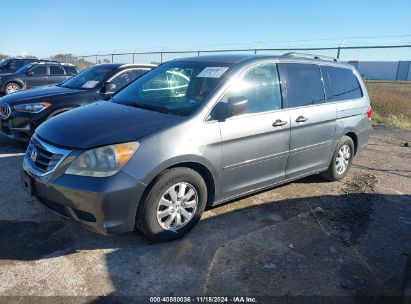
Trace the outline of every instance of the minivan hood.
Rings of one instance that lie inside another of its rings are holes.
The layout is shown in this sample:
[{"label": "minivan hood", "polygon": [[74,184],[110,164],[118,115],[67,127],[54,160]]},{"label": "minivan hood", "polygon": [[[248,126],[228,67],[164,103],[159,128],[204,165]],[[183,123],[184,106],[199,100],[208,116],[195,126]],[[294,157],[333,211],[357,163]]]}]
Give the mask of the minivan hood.
[{"label": "minivan hood", "polygon": [[38,98],[50,98],[65,95],[77,94],[81,92],[85,92],[84,90],[80,90],[67,88],[59,86],[47,86],[43,87],[38,87],[26,90],[22,90],[3,97],[0,100],[1,103],[7,103],[11,105],[15,105],[23,103],[29,103],[33,101],[37,101]]},{"label": "minivan hood", "polygon": [[45,122],[36,129],[36,134],[49,143],[72,149],[87,149],[95,147],[119,143],[134,141],[143,136],[181,121],[182,117],[138,108],[119,104],[108,101],[100,101],[95,103],[63,113]]}]

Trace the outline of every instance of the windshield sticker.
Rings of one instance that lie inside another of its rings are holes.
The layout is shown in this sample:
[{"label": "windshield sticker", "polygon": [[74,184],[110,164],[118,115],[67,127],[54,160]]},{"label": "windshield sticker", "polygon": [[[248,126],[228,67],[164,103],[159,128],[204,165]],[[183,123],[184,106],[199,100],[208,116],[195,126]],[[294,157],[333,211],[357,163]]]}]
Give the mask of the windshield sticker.
[{"label": "windshield sticker", "polygon": [[206,67],[205,69],[200,72],[197,76],[197,77],[204,78],[219,78],[230,68],[226,67]]},{"label": "windshield sticker", "polygon": [[100,81],[89,80],[91,81],[87,81],[82,87],[83,88],[94,88],[99,82]]}]

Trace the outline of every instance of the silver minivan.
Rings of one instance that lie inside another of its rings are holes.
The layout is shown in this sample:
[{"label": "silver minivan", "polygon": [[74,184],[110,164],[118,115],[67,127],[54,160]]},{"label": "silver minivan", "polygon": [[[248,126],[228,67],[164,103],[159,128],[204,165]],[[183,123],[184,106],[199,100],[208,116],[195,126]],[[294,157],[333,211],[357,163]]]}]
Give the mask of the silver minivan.
[{"label": "silver minivan", "polygon": [[201,56],[170,61],[152,70],[117,93],[108,101],[97,102],[54,117],[40,126],[32,137],[24,159],[22,178],[23,186],[42,203],[54,212],[83,224],[95,231],[106,234],[120,233],[139,229],[149,240],[162,241],[178,238],[188,232],[199,220],[205,208],[309,175],[319,173],[331,181],[341,180],[349,170],[354,156],[367,145],[371,126],[371,110],[368,95],[360,76],[353,66],[323,57],[291,53],[282,56],[238,55]]}]

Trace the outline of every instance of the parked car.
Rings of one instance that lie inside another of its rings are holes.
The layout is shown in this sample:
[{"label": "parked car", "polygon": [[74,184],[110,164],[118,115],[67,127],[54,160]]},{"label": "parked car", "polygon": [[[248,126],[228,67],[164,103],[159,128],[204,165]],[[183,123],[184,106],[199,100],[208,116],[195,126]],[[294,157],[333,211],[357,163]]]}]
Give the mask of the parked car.
[{"label": "parked car", "polygon": [[25,65],[38,61],[38,59],[34,58],[9,58],[0,62],[0,74],[7,73],[13,73],[24,66]]},{"label": "parked car", "polygon": [[100,99],[106,98],[154,67],[156,65],[126,64],[101,64],[89,68],[74,77],[54,86],[48,86],[25,90],[11,94],[0,99],[0,132],[12,138],[25,141],[29,140],[37,126],[50,118],[74,108],[88,104]]},{"label": "parked car", "polygon": [[311,174],[320,173],[332,181],[341,180],[349,170],[354,156],[367,145],[371,124],[371,110],[368,95],[360,76],[353,66],[324,58],[288,54],[283,56],[239,55],[204,56],[170,61],[149,72],[115,94],[109,102],[99,102],[60,115],[44,123],[38,128],[29,145],[24,160],[22,178],[25,188],[45,205],[59,214],[83,224],[95,231],[107,234],[126,232],[136,228],[152,241],[165,241],[180,237],[189,231],[199,220],[206,206],[215,205]]},{"label": "parked car", "polygon": [[7,74],[0,74],[0,93],[3,93],[7,95],[18,91],[24,89],[40,86],[50,85],[59,83],[79,73],[79,71],[73,64],[61,64],[58,62],[42,61],[40,62],[34,62],[24,66],[15,72]]}]

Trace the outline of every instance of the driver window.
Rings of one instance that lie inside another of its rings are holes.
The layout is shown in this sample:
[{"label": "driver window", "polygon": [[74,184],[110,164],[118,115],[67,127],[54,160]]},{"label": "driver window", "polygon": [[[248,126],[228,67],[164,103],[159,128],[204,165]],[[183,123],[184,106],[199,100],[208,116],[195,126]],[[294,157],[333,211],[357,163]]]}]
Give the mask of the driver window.
[{"label": "driver window", "polygon": [[192,72],[192,69],[172,69],[158,75],[143,85],[143,92],[142,96],[147,97],[153,96],[160,97],[164,97],[173,98],[182,97],[186,96],[189,85]]},{"label": "driver window", "polygon": [[263,65],[259,65],[249,70],[243,77],[231,84],[230,88],[225,94],[222,99],[223,102],[227,102],[230,97],[245,96],[248,100],[247,108],[245,113],[258,113],[281,109],[282,105],[281,98],[281,92],[279,79],[276,64],[265,64]]},{"label": "driver window", "polygon": [[136,69],[132,70],[127,70],[122,72],[113,78],[110,82],[114,84],[116,86],[110,91],[113,92],[117,92],[128,84],[147,72],[147,70],[139,69]]},{"label": "driver window", "polygon": [[47,75],[48,74],[48,70],[46,65],[40,65],[38,66],[37,66],[31,69],[30,72],[32,73],[32,77],[33,76]]}]

